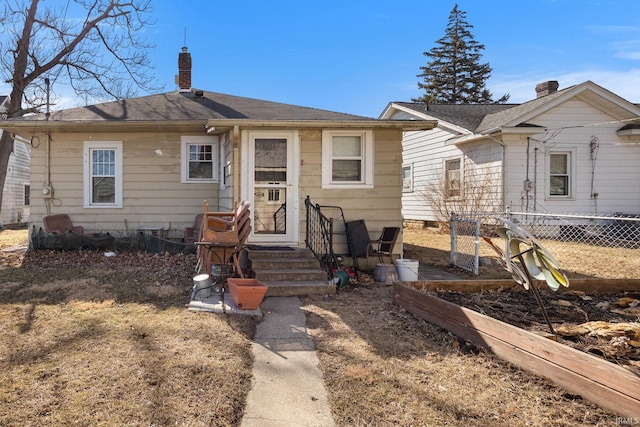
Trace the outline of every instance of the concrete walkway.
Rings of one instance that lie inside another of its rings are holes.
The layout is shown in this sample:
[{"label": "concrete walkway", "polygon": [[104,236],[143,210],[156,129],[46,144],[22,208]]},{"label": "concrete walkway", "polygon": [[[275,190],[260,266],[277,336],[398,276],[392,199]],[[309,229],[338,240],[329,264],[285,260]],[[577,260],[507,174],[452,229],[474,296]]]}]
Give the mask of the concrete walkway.
[{"label": "concrete walkway", "polygon": [[260,307],[265,317],[258,326],[252,348],[254,359],[252,386],[247,398],[247,404],[241,425],[245,427],[262,426],[333,426],[334,423],[314,345],[306,329],[306,317],[301,308],[301,300],[297,297],[267,297]]},{"label": "concrete walkway", "polygon": [[[261,427],[314,426],[329,427],[335,425],[332,416],[327,394],[312,338],[307,334],[305,314],[301,308],[301,300],[297,297],[267,297],[260,307],[264,316],[263,321],[258,325],[252,347],[254,359],[252,386],[247,398],[247,404],[242,421],[242,427]],[[419,266],[419,280],[453,280],[457,276],[429,266]]]}]

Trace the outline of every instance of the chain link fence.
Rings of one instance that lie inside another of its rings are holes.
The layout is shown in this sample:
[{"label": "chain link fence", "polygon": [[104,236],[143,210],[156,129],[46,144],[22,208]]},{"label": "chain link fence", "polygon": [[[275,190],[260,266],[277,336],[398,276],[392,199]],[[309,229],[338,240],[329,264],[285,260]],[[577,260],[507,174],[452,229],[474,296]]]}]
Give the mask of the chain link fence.
[{"label": "chain link fence", "polygon": [[557,260],[562,270],[574,277],[589,277],[619,279],[640,279],[640,214],[615,213],[602,216],[588,215],[520,212],[507,213],[480,213],[468,215],[452,215],[450,224],[451,236],[451,264],[477,275],[483,265],[488,264],[490,259],[495,257],[495,252],[483,241],[482,236],[497,240],[496,228],[502,225],[500,218],[506,218],[531,233]]}]

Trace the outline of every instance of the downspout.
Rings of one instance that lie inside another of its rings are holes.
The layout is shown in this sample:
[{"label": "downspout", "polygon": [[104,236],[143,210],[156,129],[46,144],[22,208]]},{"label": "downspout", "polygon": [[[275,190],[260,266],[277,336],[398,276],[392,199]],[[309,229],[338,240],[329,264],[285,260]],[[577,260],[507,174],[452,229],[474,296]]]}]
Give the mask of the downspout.
[{"label": "downspout", "polygon": [[238,125],[234,125],[232,132],[233,161],[233,206],[235,203],[240,201],[240,169],[239,148],[238,148],[240,141],[240,133]]},{"label": "downspout", "polygon": [[[53,189],[51,183],[50,161],[51,153],[50,144],[51,146],[51,138],[50,133],[48,130],[46,134],[45,159],[45,181],[42,192],[47,215],[51,215],[50,208],[50,202],[53,195]],[[49,106],[50,104],[50,82],[48,78],[45,78],[46,90],[46,108],[45,119],[48,123],[50,116]]]}]

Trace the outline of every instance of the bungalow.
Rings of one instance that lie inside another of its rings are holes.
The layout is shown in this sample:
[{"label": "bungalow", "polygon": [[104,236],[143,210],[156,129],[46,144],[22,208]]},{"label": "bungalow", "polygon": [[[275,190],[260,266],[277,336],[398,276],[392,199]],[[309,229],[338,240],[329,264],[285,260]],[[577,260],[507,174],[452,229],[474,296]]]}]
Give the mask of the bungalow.
[{"label": "bungalow", "polygon": [[39,115],[10,120],[4,128],[29,140],[39,140],[32,150],[31,188],[32,192],[30,224],[36,229],[43,226],[42,217],[57,213],[68,213],[74,225],[84,226],[85,233],[107,232],[116,236],[124,236],[149,227],[158,230],[167,238],[179,239],[207,200],[210,211],[230,211],[239,200],[251,202],[252,230],[246,242],[255,244],[305,246],[305,200],[308,196],[316,204],[341,206],[347,219],[365,219],[372,237],[377,237],[384,226],[401,225],[401,195],[402,131],[424,131],[436,126],[435,120],[378,119],[217,93],[191,88],[191,54],[184,47],[178,56],[178,91],[52,112],[49,118]]},{"label": "bungalow", "polygon": [[403,176],[402,215],[405,220],[424,222],[446,221],[448,213],[502,212],[506,209],[523,212],[544,212],[601,215],[618,213],[639,214],[640,208],[640,107],[590,81],[560,90],[557,80],[536,85],[536,99],[520,104],[452,105],[434,105],[419,103],[391,102],[379,117],[384,120],[438,120],[437,129],[428,132],[408,131],[403,138]]}]

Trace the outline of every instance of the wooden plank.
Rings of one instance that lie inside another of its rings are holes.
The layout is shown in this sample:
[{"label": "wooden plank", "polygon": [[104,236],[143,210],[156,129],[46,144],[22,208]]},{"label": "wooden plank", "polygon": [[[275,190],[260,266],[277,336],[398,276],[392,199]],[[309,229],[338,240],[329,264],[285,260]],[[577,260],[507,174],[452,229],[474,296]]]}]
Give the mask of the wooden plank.
[{"label": "wooden plank", "polygon": [[[472,279],[468,280],[461,279],[459,280],[431,280],[412,282],[402,282],[402,283],[415,289],[430,290],[436,290],[441,289],[462,292],[477,292],[485,290],[489,290],[508,289],[519,286],[512,279],[480,279],[476,280]],[[570,288],[560,288],[559,293],[574,291],[606,293],[616,293],[626,291],[640,291],[640,279],[601,279],[597,278],[579,279],[570,279]],[[539,283],[541,290],[547,286],[543,283]]]},{"label": "wooden plank", "polygon": [[399,283],[394,283],[395,301],[414,314],[446,329],[460,337],[492,350],[499,357],[521,368],[550,380],[564,388],[606,409],[623,416],[634,417],[640,416],[640,378],[629,371],[606,361],[473,311],[445,301]]}]

